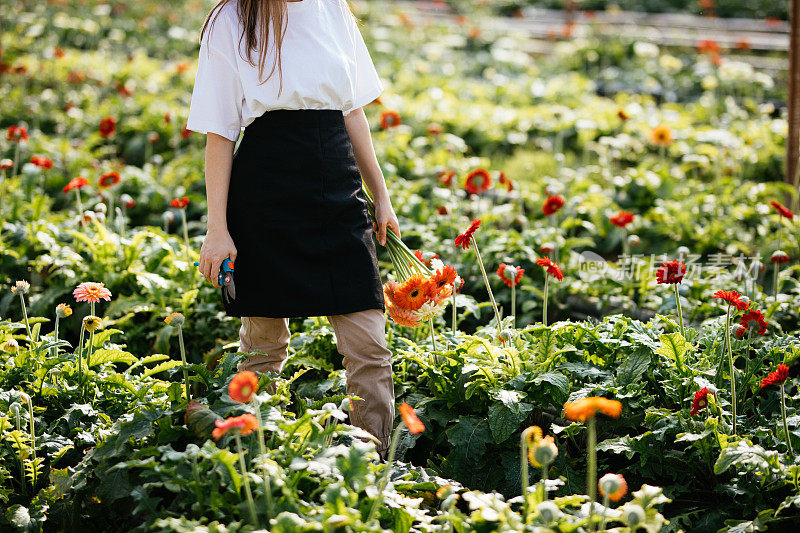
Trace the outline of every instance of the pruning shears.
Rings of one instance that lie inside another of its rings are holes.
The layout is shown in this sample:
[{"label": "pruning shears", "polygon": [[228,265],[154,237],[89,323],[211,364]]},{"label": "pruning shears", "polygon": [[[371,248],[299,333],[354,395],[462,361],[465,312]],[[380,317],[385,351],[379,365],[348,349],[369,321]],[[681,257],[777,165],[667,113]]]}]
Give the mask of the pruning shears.
[{"label": "pruning shears", "polygon": [[[226,296],[232,299],[235,299],[235,287],[233,279],[234,267],[234,262],[230,258],[226,258],[221,262],[218,278],[218,282],[222,289],[224,298]],[[199,262],[194,262],[194,266],[199,266]]]}]

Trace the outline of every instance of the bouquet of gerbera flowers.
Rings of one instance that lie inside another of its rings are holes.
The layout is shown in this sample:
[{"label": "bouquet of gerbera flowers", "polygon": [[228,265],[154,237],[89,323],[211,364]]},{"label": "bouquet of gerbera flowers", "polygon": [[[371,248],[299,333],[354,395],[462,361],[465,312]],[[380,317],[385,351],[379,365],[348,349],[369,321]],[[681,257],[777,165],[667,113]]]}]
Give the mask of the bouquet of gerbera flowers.
[{"label": "bouquet of gerbera flowers", "polygon": [[[384,286],[384,298],[387,311],[394,322],[411,327],[416,327],[442,313],[447,303],[447,299],[453,296],[454,285],[459,278],[455,270],[451,265],[446,265],[437,258],[430,259],[430,268],[412,252],[392,230],[387,228],[386,247],[398,277],[399,281],[389,281]],[[363,187],[368,203],[369,216],[375,221],[375,214],[373,198],[367,188]]]}]

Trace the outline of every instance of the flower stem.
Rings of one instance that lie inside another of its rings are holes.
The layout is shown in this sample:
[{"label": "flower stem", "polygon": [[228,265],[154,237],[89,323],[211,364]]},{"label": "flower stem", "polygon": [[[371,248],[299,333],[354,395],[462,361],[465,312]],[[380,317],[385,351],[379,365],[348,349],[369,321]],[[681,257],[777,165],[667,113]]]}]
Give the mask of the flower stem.
[{"label": "flower stem", "polygon": [[541,493],[541,501],[546,501],[548,498],[546,484],[548,477],[549,462],[542,465]]},{"label": "flower stem", "polygon": [[513,280],[512,282],[512,286],[511,307],[512,325],[512,329],[515,329],[515,288],[516,284]]},{"label": "flower stem", "polygon": [[236,443],[242,477],[244,478],[244,485],[251,521],[255,527],[258,525],[257,520],[257,516],[252,495],[249,484],[249,479],[242,448],[240,435],[237,433],[234,435]]},{"label": "flower stem", "polygon": [[587,462],[587,492],[589,496],[589,501],[590,505],[589,510],[590,530],[594,530],[593,519],[594,505],[596,498],[597,475],[596,470],[597,466],[596,455],[596,434],[595,417],[591,416],[588,420],[587,449],[588,453]]},{"label": "flower stem", "polygon": [[792,446],[790,440],[790,435],[787,422],[785,404],[785,386],[782,382],[780,386],[781,398],[781,413],[783,425],[785,433],[786,441],[791,459],[794,460],[794,454]]},{"label": "flower stem", "polygon": [[679,292],[678,285],[676,282],[673,286],[674,288],[678,318],[681,335],[686,338],[683,319]]},{"label": "flower stem", "polygon": [[191,400],[189,385],[188,371],[183,337],[182,330],[182,326],[178,326],[178,330],[179,342],[180,354],[181,352],[182,367],[187,403]]},{"label": "flower stem", "polygon": [[[58,343],[59,329],[59,318],[58,314],[56,314],[54,328],[54,341]],[[59,347],[55,346],[51,349],[51,357],[57,357],[58,352],[58,348]]]},{"label": "flower stem", "polygon": [[431,318],[430,317],[429,321],[432,346],[433,351],[436,351],[436,346],[435,335],[433,319]]},{"label": "flower stem", "polygon": [[779,270],[779,266],[777,262],[775,262],[774,265],[773,296],[774,302],[778,302],[778,286]]},{"label": "flower stem", "polygon": [[501,321],[499,313],[490,285],[482,260],[479,250],[477,242],[473,234],[471,237],[472,243],[474,246],[478,261],[487,289],[494,311],[497,322],[498,334],[499,336],[501,329]]},{"label": "flower stem", "polygon": [[25,398],[29,412],[30,426],[31,453],[32,455],[33,486],[35,490],[37,482],[36,452],[36,447],[34,423],[34,415],[31,397],[26,394]]},{"label": "flower stem", "polygon": [[523,523],[527,523],[528,509],[528,493],[529,479],[528,456],[528,447],[525,432],[523,432],[521,436],[521,455],[520,459],[521,477],[521,483],[523,502]]},{"label": "flower stem", "polygon": [[601,518],[601,523],[600,530],[601,532],[605,532],[606,524],[606,509],[608,508],[609,502],[609,498],[606,494],[603,497],[603,508]]},{"label": "flower stem", "polygon": [[78,385],[80,388],[80,393],[82,398],[82,362],[83,344],[85,332],[85,329],[82,325],[81,329],[78,347]]},{"label": "flower stem", "polygon": [[369,524],[372,520],[377,510],[382,504],[384,491],[388,481],[397,446],[402,428],[405,427],[405,422],[401,421],[398,425],[393,434],[388,454],[385,468],[379,486],[378,493],[365,522],[365,524]]},{"label": "flower stem", "polygon": [[737,408],[736,383],[734,361],[731,344],[730,329],[731,305],[728,305],[728,311],[726,315],[726,325],[725,330],[727,351],[729,366],[729,371],[731,378],[731,394],[732,416],[732,427],[733,435],[737,435]]},{"label": "flower stem", "polygon": [[21,306],[23,317],[25,323],[26,329],[30,342],[33,342],[33,338],[30,327],[23,292],[19,291]]},{"label": "flower stem", "polygon": [[[191,266],[191,260],[190,256],[189,243],[188,231],[186,213],[185,214],[185,208],[180,210],[182,218],[182,223],[184,238],[185,250],[187,266],[187,271],[190,264]],[[188,271],[191,272],[191,270]]]},{"label": "flower stem", "polygon": [[[262,466],[262,476],[264,483],[264,492],[265,500],[268,511],[268,520],[274,515],[274,505],[273,503],[270,479],[266,468]],[[262,456],[266,455],[266,450],[264,440],[263,426],[260,402],[256,400],[255,410],[258,424],[257,431],[259,446],[259,451]]]},{"label": "flower stem", "polygon": [[547,321],[548,293],[549,279],[546,273],[545,276],[545,281],[543,299],[543,317],[542,321],[544,326],[547,326]]},{"label": "flower stem", "polygon": [[80,187],[76,187],[75,189],[77,201],[79,215],[82,216],[83,214],[83,206],[81,196]]}]

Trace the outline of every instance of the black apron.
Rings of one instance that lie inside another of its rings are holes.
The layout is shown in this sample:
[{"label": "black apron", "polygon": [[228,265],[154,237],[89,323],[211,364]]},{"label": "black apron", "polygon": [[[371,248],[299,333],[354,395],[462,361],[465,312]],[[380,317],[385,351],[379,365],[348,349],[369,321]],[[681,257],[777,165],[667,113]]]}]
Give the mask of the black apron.
[{"label": "black apron", "polygon": [[224,309],[229,316],[288,317],[328,316],[368,309],[385,309],[372,225],[353,148],[340,110],[281,110],[266,111],[246,127],[242,140],[233,158],[227,206],[228,229],[237,249],[232,287],[222,287]]}]

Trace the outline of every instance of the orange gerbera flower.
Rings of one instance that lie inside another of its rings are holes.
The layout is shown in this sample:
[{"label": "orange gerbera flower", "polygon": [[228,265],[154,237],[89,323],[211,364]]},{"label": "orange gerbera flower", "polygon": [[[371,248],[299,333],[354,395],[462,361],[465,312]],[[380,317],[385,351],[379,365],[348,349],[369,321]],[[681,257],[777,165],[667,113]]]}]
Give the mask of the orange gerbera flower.
[{"label": "orange gerbera flower", "polygon": [[96,303],[103,299],[109,302],[112,294],[109,289],[106,288],[103,283],[95,282],[84,282],[79,284],[73,292],[73,295],[77,302],[85,302]]},{"label": "orange gerbera flower", "polygon": [[396,290],[394,295],[398,305],[403,308],[409,310],[418,310],[429,298],[430,279],[426,276],[420,273],[413,274]]},{"label": "orange gerbera flower", "polygon": [[115,185],[119,183],[121,179],[119,172],[115,171],[111,171],[106,173],[102,174],[98,182],[99,187],[103,188],[107,188]]},{"label": "orange gerbera flower", "polygon": [[248,412],[239,416],[229,417],[223,420],[215,420],[216,427],[212,432],[212,436],[214,440],[218,440],[224,435],[231,431],[237,432],[243,436],[250,434],[253,430],[257,429],[258,425],[256,417]]},{"label": "orange gerbera flower", "polygon": [[395,111],[388,110],[382,112],[380,116],[380,127],[384,130],[397,126],[401,124],[401,118],[399,114]]},{"label": "orange gerbera flower", "polygon": [[665,147],[669,145],[673,140],[672,131],[668,127],[661,125],[657,125],[651,132],[651,142],[656,145]]},{"label": "orange gerbera flower", "polygon": [[487,190],[491,186],[492,182],[491,176],[487,170],[482,168],[478,168],[470,172],[466,177],[465,190],[472,194],[479,194]]},{"label": "orange gerbera flower", "polygon": [[387,311],[394,322],[401,325],[412,327],[418,327],[419,322],[415,314],[411,311],[392,305],[387,307]]},{"label": "orange gerbera flower", "polygon": [[411,406],[407,403],[404,402],[400,404],[399,409],[404,422],[411,433],[416,434],[423,432],[425,428],[424,424],[419,419]]},{"label": "orange gerbera flower", "polygon": [[472,235],[473,235],[480,225],[481,221],[480,219],[475,219],[471,224],[469,228],[455,238],[455,243],[456,247],[460,246],[464,249],[468,249]]},{"label": "orange gerbera flower", "polygon": [[258,390],[258,378],[254,372],[247,370],[237,373],[231,380],[228,387],[228,393],[232,400],[244,403],[249,402]]},{"label": "orange gerbera flower", "polygon": [[436,271],[430,276],[431,288],[433,291],[437,291],[443,288],[451,286],[455,281],[457,277],[457,273],[453,266],[449,264],[444,266],[444,268]]},{"label": "orange gerbera flower", "polygon": [[63,187],[63,192],[66,193],[74,189],[79,189],[86,185],[89,183],[87,179],[81,176],[74,178],[68,182],[69,183]]},{"label": "orange gerbera flower", "polygon": [[455,175],[455,171],[445,169],[438,173],[437,178],[442,185],[446,187],[450,187],[453,179]]},{"label": "orange gerbera flower", "polygon": [[618,474],[605,474],[600,480],[598,484],[600,495],[607,496],[610,501],[615,502],[619,501],[627,492],[627,484],[623,476]]},{"label": "orange gerbera flower", "polygon": [[547,216],[549,216],[555,213],[562,208],[565,202],[564,198],[559,195],[552,195],[554,196],[549,196],[543,205],[542,208],[543,213]]},{"label": "orange gerbera flower", "polygon": [[395,296],[397,289],[399,289],[400,285],[399,283],[393,280],[389,280],[383,287],[384,299],[387,306],[398,306]]},{"label": "orange gerbera flower", "polygon": [[593,417],[599,412],[613,418],[617,418],[621,415],[622,404],[618,401],[600,397],[588,397],[574,402],[566,402],[564,406],[564,410],[566,418],[573,421],[583,422]]},{"label": "orange gerbera flower", "polygon": [[174,198],[170,203],[171,207],[182,209],[186,208],[189,202],[189,198],[185,196],[184,197],[178,198]]},{"label": "orange gerbera flower", "polygon": [[507,286],[511,287],[512,285],[516,286],[519,282],[521,278],[524,273],[524,269],[520,267],[514,267],[515,271],[515,275],[509,278],[506,272],[506,268],[513,265],[506,265],[505,263],[501,263],[498,268],[497,273],[500,278]]}]

